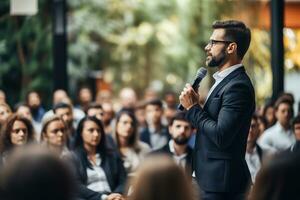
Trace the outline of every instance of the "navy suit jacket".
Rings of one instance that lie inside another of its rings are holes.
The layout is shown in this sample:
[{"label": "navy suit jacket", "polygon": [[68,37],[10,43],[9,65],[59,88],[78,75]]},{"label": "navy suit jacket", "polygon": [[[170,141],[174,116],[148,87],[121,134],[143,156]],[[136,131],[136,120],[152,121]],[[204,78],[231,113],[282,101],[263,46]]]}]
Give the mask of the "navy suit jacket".
[{"label": "navy suit jacket", "polygon": [[195,105],[187,111],[187,118],[197,130],[196,140],[195,144],[193,166],[193,170],[195,171],[196,179],[202,190],[210,192],[232,192],[234,193],[245,192],[251,182],[251,178],[249,170],[245,160],[246,143],[252,115],[255,109],[255,96],[253,86],[243,66],[235,70],[222,80],[212,92],[203,108],[199,105]]}]

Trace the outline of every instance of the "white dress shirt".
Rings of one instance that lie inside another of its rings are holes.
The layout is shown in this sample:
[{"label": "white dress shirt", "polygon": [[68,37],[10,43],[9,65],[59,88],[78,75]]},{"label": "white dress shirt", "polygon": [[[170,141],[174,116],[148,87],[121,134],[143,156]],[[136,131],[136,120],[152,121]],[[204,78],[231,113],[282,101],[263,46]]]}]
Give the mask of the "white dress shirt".
[{"label": "white dress shirt", "polygon": [[111,192],[110,186],[109,186],[106,175],[104,171],[100,165],[101,165],[101,161],[100,154],[96,154],[96,164],[93,164],[92,162],[92,169],[88,168],[87,169],[87,178],[88,176],[87,184],[87,188],[88,188],[96,192],[101,192],[99,193],[107,192]]},{"label": "white dress shirt", "polygon": [[170,140],[169,142],[169,146],[170,150],[173,155],[173,158],[177,165],[178,165],[184,168],[186,167],[186,164],[187,160],[186,162],[187,153],[185,153],[181,155],[177,155],[174,147],[174,140]]},{"label": "white dress shirt", "polygon": [[259,138],[257,142],[260,147],[265,151],[268,153],[273,153],[286,150],[287,149],[291,147],[295,142],[296,141],[295,136],[291,130],[285,130],[278,121],[277,123],[268,129],[264,131],[264,132]]},{"label": "white dress shirt", "polygon": [[213,74],[213,78],[215,79],[215,83],[214,84],[209,91],[205,102],[206,104],[206,102],[213,91],[221,81],[225,78],[231,73],[237,69],[243,66],[241,63],[239,64],[237,64],[230,67],[220,72],[218,71]]},{"label": "white dress shirt", "polygon": [[251,175],[252,180],[253,184],[255,182],[255,178],[261,166],[261,163],[259,155],[257,151],[257,149],[255,146],[252,153],[250,153],[246,151],[245,158],[246,161]]}]

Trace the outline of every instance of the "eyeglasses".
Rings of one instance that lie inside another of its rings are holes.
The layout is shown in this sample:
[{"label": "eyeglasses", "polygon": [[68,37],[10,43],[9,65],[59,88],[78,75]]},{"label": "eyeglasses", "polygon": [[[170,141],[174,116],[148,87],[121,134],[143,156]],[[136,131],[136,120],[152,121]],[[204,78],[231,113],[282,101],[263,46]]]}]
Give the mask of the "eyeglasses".
[{"label": "eyeglasses", "polygon": [[216,44],[219,43],[223,43],[227,44],[234,43],[232,41],[220,40],[215,40],[211,39],[207,45],[210,47],[211,47]]}]

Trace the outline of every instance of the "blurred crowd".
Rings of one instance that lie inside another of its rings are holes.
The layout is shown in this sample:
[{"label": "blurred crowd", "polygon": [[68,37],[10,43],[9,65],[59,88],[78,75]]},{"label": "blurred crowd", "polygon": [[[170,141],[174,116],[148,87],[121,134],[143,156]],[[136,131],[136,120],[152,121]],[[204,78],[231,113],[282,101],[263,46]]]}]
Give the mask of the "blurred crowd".
[{"label": "blurred crowd", "polygon": [[[26,100],[13,106],[7,105],[5,93],[0,90],[0,199],[30,199],[119,200],[125,199],[140,200],[185,200],[200,199],[199,190],[192,176],[193,169],[192,161],[196,130],[191,125],[185,118],[185,112],[177,111],[178,94],[171,92],[166,92],[162,98],[153,90],[147,89],[143,98],[139,101],[135,92],[132,88],[123,88],[120,92],[117,104],[112,98],[110,93],[102,92],[96,95],[87,87],[82,87],[78,93],[78,103],[74,104],[66,91],[60,89],[53,92],[53,99],[52,108],[48,111],[44,109],[40,95],[37,91],[30,91],[26,96]],[[300,120],[299,111],[294,111],[295,100],[291,93],[283,93],[274,101],[269,101],[257,108],[253,115],[249,132],[245,158],[251,174],[252,181],[249,185],[249,199],[295,199],[299,198],[297,193],[298,187],[292,183],[298,180],[300,160],[300,131]]]}]

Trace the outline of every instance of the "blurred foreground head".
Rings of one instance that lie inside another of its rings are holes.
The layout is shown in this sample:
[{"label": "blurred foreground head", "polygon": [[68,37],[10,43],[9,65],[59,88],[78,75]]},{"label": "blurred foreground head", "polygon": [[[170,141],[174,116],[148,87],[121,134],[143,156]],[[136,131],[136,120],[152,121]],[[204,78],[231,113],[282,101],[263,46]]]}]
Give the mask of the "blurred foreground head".
[{"label": "blurred foreground head", "polygon": [[72,196],[74,187],[73,182],[74,180],[67,165],[55,155],[46,150],[36,146],[31,146],[15,151],[5,165],[0,174],[0,199],[11,200],[70,200]]},{"label": "blurred foreground head", "polygon": [[140,166],[135,177],[131,182],[132,192],[128,199],[131,200],[192,200],[194,194],[192,189],[191,182],[186,176],[183,170],[178,166],[175,163],[171,158],[165,155],[154,155],[145,159]]},{"label": "blurred foreground head", "polygon": [[300,177],[300,155],[297,153],[293,154],[289,154],[285,152],[277,155],[264,165],[261,170],[258,174],[255,183],[251,192],[249,200],[278,200],[287,199],[285,200],[294,199],[300,199],[300,187],[299,183]]}]

